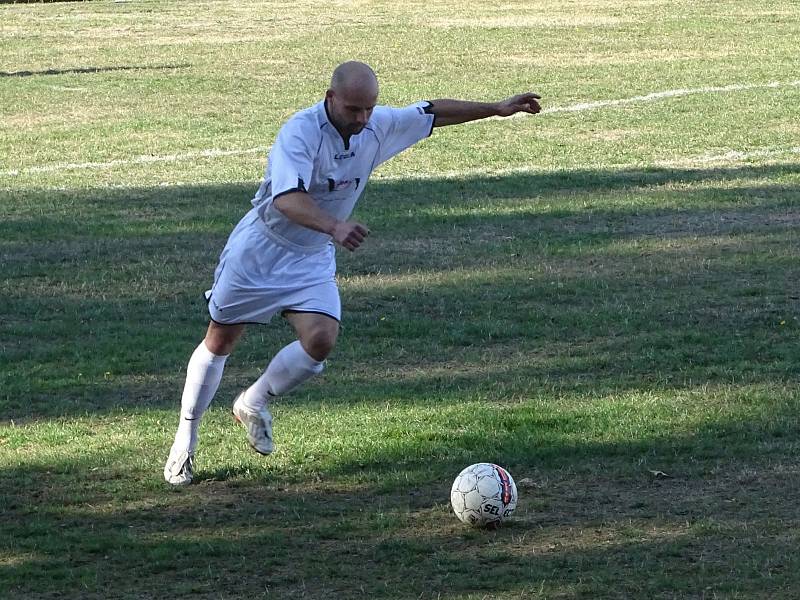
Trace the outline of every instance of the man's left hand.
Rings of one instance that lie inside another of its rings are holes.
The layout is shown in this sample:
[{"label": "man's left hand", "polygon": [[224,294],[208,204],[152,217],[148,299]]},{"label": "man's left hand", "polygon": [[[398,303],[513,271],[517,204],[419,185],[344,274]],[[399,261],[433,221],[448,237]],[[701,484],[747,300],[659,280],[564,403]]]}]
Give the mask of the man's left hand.
[{"label": "man's left hand", "polygon": [[531,114],[535,114],[541,112],[541,107],[538,101],[542,97],[534,93],[523,93],[509,98],[497,103],[498,110],[497,114],[501,117],[507,117],[519,112],[526,112]]}]

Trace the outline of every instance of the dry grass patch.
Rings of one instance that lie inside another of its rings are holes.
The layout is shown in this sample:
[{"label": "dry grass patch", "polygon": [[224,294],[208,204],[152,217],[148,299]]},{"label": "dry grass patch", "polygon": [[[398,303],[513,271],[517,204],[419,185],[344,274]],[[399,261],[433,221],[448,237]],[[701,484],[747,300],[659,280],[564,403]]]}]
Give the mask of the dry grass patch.
[{"label": "dry grass patch", "polygon": [[623,24],[638,22],[637,18],[633,17],[590,15],[564,15],[516,14],[518,15],[490,16],[434,18],[423,21],[425,26],[445,29],[452,28],[563,28],[586,27],[615,27]]},{"label": "dry grass patch", "polygon": [[667,48],[649,48],[633,49],[625,54],[613,53],[596,53],[589,49],[580,53],[571,53],[567,51],[553,55],[532,55],[506,54],[495,56],[491,58],[493,64],[506,64],[554,67],[574,66],[579,67],[602,65],[635,65],[639,66],[646,63],[667,63],[691,61],[716,61],[729,60],[738,56],[738,52],[745,52],[734,47],[722,49],[717,48],[699,49],[687,49],[680,45]]}]

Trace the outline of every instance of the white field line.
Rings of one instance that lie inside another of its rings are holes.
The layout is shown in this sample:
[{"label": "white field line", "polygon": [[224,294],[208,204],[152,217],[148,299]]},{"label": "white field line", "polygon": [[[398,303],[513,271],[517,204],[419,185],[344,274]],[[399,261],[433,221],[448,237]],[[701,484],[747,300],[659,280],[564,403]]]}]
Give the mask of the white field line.
[{"label": "white field line", "polygon": [[105,169],[119,166],[166,162],[173,162],[204,158],[212,158],[259,153],[267,154],[271,146],[263,146],[241,150],[229,150],[209,149],[182,154],[166,155],[148,155],[136,157],[129,159],[121,159],[104,162],[62,163],[30,167],[17,170],[0,171],[0,176],[13,176],[24,174],[55,172],[69,170],[92,169]]},{"label": "white field line", "polygon": [[[564,107],[556,107],[542,110],[540,114],[546,114],[566,112],[577,112],[615,106],[618,106],[642,102],[647,102],[661,99],[700,94],[724,93],[757,89],[788,87],[800,87],[800,80],[787,82],[774,82],[762,84],[737,84],[725,86],[670,90],[622,99],[581,103]],[[521,113],[515,116],[520,116],[525,113]]]},{"label": "white field line", "polygon": [[[22,169],[0,171],[0,176],[17,176],[23,174],[54,172],[70,170],[111,168],[119,166],[165,162],[173,162],[203,158],[213,158],[258,153],[268,153],[270,145],[242,150],[229,150],[209,149],[181,154],[154,156],[142,156],[129,159],[121,159],[104,162],[70,163],[60,163],[22,168]],[[724,93],[757,89],[788,87],[800,87],[800,80],[786,82],[773,82],[761,84],[735,84],[726,86],[668,90],[629,98],[581,103],[560,107],[554,107],[542,110],[541,115],[569,112],[579,112],[677,97],[700,94]],[[527,113],[520,113],[512,117],[524,117]],[[742,159],[742,156],[733,156],[730,160]],[[475,121],[469,124],[481,122]]]}]

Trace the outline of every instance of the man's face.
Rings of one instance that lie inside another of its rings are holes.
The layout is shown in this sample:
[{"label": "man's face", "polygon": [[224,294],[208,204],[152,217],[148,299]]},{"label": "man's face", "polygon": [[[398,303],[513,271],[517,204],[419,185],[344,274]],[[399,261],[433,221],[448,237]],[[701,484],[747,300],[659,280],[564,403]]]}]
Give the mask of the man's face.
[{"label": "man's face", "polygon": [[369,120],[377,101],[377,91],[371,89],[355,90],[346,90],[340,91],[328,90],[326,94],[329,114],[333,123],[343,136],[355,135],[361,132]]}]

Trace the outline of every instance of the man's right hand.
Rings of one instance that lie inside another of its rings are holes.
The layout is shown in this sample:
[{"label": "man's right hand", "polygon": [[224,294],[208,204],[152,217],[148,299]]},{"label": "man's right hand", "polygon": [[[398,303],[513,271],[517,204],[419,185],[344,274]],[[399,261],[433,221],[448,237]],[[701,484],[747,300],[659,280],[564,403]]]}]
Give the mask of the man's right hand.
[{"label": "man's right hand", "polygon": [[333,228],[332,236],[335,242],[348,250],[353,251],[358,248],[369,234],[368,228],[361,223],[349,221],[340,221]]},{"label": "man's right hand", "polygon": [[350,221],[338,221],[333,216],[319,208],[310,195],[302,191],[295,191],[281,195],[274,200],[275,206],[290,220],[305,227],[330,235],[336,243],[351,251],[359,247],[369,233],[368,228],[361,223]]}]

